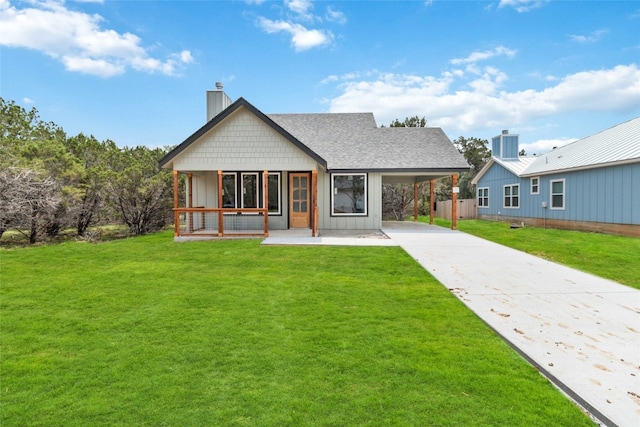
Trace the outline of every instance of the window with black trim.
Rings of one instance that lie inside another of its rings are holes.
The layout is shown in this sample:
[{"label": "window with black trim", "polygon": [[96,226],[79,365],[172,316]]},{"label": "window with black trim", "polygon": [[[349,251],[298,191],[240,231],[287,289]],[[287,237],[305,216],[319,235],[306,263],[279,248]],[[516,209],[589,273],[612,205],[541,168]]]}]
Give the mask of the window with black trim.
[{"label": "window with black trim", "polygon": [[258,208],[258,192],[259,184],[258,173],[241,173],[241,184],[242,188],[241,201],[241,208]]},{"label": "window with black trim", "polygon": [[489,207],[489,188],[487,187],[481,187],[483,188],[478,188],[478,207],[486,208]]},{"label": "window with black trim", "polygon": [[281,190],[280,179],[281,175],[278,171],[277,173],[268,173],[268,208],[269,214],[277,215],[281,214]]},{"label": "window with black trim", "polygon": [[[263,178],[263,174],[259,172],[225,172],[222,179],[223,195],[223,208],[254,208],[263,207],[264,193]],[[281,172],[268,172],[268,212],[272,215],[281,215]]]},{"label": "window with black trim", "polygon": [[367,216],[367,174],[331,174],[332,209],[331,214],[337,216]]},{"label": "window with black trim", "polygon": [[236,187],[236,177],[237,177],[236,173],[224,173],[222,178],[223,200],[223,208],[237,208]]},{"label": "window with black trim", "polygon": [[519,208],[519,184],[513,184],[511,185],[506,185],[503,187],[504,191],[504,197],[503,208]]}]

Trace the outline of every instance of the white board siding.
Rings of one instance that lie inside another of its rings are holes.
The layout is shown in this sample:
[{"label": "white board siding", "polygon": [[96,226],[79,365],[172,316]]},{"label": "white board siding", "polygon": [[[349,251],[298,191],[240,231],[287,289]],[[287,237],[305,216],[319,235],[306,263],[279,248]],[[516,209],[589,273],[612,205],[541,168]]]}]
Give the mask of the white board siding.
[{"label": "white board siding", "polygon": [[243,108],[241,108],[215,127],[212,131],[202,136],[197,143],[188,148],[174,159],[174,169],[182,171],[191,171],[222,170],[226,171],[303,170],[317,169],[317,163],[301,150],[283,137],[261,120]]},{"label": "white board siding", "polygon": [[318,196],[319,218],[319,230],[377,230],[381,228],[382,224],[381,216],[382,208],[381,204],[382,198],[382,175],[378,173],[368,173],[367,178],[367,216],[331,216],[331,195],[330,174],[318,171]]}]

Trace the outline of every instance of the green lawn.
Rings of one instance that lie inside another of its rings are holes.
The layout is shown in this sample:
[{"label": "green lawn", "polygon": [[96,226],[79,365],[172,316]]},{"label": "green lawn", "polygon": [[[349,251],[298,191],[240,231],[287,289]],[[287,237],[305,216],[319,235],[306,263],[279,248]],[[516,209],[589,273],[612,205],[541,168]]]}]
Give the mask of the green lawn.
[{"label": "green lawn", "polygon": [[[556,262],[639,289],[640,289],[640,238],[597,233],[552,229],[548,228],[530,227],[511,229],[509,223],[478,220],[460,220],[458,224],[458,230],[474,235]],[[451,222],[437,218],[433,221],[438,225],[450,228]],[[428,223],[428,217],[420,217],[419,221]]]},{"label": "green lawn", "polygon": [[173,243],[170,232],[97,244],[70,242],[58,245],[0,250],[0,345],[0,426],[81,426],[104,425],[196,426],[209,425],[240,426],[379,426],[593,426],[589,419],[525,362],[399,247],[287,247],[259,246],[259,240],[243,240]]}]

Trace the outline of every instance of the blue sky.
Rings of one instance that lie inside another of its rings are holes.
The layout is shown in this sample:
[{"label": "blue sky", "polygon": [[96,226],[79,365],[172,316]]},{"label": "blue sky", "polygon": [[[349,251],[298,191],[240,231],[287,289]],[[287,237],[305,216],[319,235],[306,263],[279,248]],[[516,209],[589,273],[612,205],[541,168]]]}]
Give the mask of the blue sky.
[{"label": "blue sky", "polygon": [[274,1],[126,1],[0,0],[0,96],[28,108],[37,107],[42,119],[55,122],[72,135],[82,132],[123,145],[171,146],[181,142],[206,122],[205,92],[221,81],[232,100],[243,97],[265,113],[373,112],[380,126],[411,115],[425,116],[430,126],[440,126],[452,140],[460,136],[490,139],[505,128],[518,135],[528,154],[538,154],[640,115],[640,3],[636,1],[555,1],[533,0],[458,1],[322,1],[300,0]]}]

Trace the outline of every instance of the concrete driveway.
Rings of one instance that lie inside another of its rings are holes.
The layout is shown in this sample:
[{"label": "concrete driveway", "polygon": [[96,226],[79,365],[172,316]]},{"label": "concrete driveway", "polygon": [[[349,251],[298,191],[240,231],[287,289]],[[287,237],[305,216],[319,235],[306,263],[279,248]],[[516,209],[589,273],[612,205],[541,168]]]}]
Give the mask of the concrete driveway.
[{"label": "concrete driveway", "polygon": [[566,267],[457,231],[411,222],[384,222],[383,231],[406,251],[555,384],[583,407],[603,425],[640,427],[640,291]]}]

